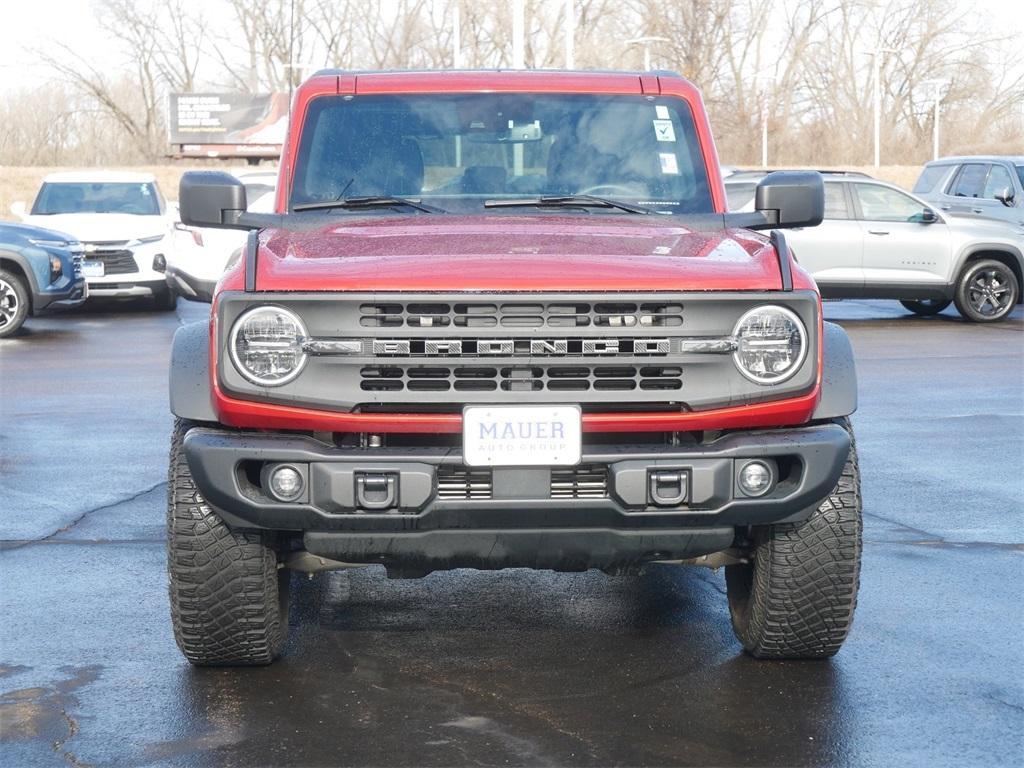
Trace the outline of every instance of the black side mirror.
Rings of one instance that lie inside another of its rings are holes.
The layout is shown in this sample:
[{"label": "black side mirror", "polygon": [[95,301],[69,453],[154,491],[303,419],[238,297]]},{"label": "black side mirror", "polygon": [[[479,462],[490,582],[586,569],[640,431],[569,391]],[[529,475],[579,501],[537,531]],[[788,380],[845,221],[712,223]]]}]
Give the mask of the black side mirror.
[{"label": "black side mirror", "polygon": [[791,228],[816,226],[822,222],[824,214],[824,186],[821,174],[813,171],[801,172],[773,172],[765,176],[755,190],[755,210],[763,214],[770,228]]},{"label": "black side mirror", "polygon": [[1005,206],[1012,207],[1014,202],[1015,196],[1012,188],[1006,187],[995,194],[995,199],[1001,202]]},{"label": "black side mirror", "polygon": [[938,221],[938,217],[935,212],[935,211],[930,208],[924,208],[920,216],[920,222],[926,224],[930,224]]},{"label": "black side mirror", "polygon": [[237,178],[228,173],[217,171],[191,171],[183,174],[179,186],[179,198],[180,220],[187,225],[201,227],[235,229],[249,229],[247,225],[238,223],[239,218],[246,210],[247,204],[245,187]]}]

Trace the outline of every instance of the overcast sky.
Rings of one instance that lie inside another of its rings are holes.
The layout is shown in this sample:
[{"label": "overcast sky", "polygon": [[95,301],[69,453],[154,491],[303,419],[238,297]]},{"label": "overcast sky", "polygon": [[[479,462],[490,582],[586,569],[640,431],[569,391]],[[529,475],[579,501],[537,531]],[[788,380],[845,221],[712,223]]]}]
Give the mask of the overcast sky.
[{"label": "overcast sky", "polygon": [[[102,64],[111,54],[93,13],[93,3],[86,0],[8,0],[4,3],[3,22],[0,26],[0,91],[34,85],[47,78],[50,74],[34,62],[28,50],[42,46],[49,40],[57,40],[68,43],[76,50],[97,64]],[[1014,34],[1019,39],[1024,39],[1024,0],[949,0],[950,4],[959,9],[971,9],[992,17],[996,30],[1002,34]],[[208,18],[214,5],[195,0],[196,7],[202,7]],[[114,67],[121,62],[114,60],[109,64]],[[496,4],[508,0],[493,0]],[[547,0],[553,3],[561,0]]]}]

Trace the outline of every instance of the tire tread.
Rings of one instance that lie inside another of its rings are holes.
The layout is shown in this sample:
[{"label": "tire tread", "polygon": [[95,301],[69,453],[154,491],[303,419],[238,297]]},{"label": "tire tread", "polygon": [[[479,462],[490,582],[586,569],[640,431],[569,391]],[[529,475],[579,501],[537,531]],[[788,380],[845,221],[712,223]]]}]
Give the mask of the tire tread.
[{"label": "tire tread", "polygon": [[287,619],[275,552],[260,533],[232,531],[202,496],[194,484],[182,447],[184,437],[191,425],[179,418],[172,434],[168,479],[167,548],[171,617],[176,642],[189,662],[196,665],[262,665],[271,663],[282,649],[287,631]]}]

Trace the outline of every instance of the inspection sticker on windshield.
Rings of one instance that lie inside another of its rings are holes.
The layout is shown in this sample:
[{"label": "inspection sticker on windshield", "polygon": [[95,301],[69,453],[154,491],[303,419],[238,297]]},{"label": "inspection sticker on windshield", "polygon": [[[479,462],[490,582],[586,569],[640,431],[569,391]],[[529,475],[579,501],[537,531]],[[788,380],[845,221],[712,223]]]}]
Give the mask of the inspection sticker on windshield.
[{"label": "inspection sticker on windshield", "polygon": [[656,137],[659,142],[676,142],[673,125],[671,120],[656,119],[652,121],[654,126]]},{"label": "inspection sticker on windshield", "polygon": [[659,155],[661,172],[664,174],[678,175],[679,171],[677,158],[674,153],[660,153]]},{"label": "inspection sticker on windshield", "polygon": [[581,409],[574,405],[530,406],[489,406],[467,406],[463,412],[463,441],[464,461],[467,466],[571,466],[581,461]]}]

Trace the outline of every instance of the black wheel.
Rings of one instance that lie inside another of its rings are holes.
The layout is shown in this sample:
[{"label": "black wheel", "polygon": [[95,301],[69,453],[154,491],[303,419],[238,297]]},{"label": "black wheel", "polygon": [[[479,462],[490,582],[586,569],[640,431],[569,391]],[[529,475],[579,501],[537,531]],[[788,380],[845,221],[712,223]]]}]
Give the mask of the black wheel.
[{"label": "black wheel", "polygon": [[29,304],[28,294],[22,279],[18,276],[5,270],[0,270],[0,338],[8,337],[17,331],[23,324],[28,316]]},{"label": "black wheel", "polygon": [[[749,553],[750,562],[726,567],[727,592],[734,631],[748,653],[758,658],[829,658],[839,650],[851,627],[858,594],[862,543],[862,517],[859,472],[855,444],[851,449],[838,484],[810,517],[803,522],[760,527],[752,531],[753,545]],[[843,424],[851,432],[849,423],[844,419]]]},{"label": "black wheel", "polygon": [[995,260],[981,260],[967,265],[957,284],[954,301],[959,312],[965,319],[975,322],[992,322],[1002,320],[1012,311],[1018,300],[1020,288],[1017,278],[1011,269],[1007,265]]},{"label": "black wheel", "polygon": [[267,536],[257,532],[231,531],[196,489],[182,447],[184,437],[191,425],[178,419],[172,434],[169,471],[167,520],[169,588],[172,624],[176,642],[188,661],[196,665],[268,665],[280,652],[287,636],[288,571],[278,568],[278,558]]},{"label": "black wheel", "polygon": [[162,311],[172,311],[176,309],[177,299],[177,293],[168,287],[166,288],[154,290],[153,299],[156,309]]},{"label": "black wheel", "polygon": [[901,300],[900,303],[908,310],[918,315],[925,316],[932,316],[941,312],[949,306],[952,302],[949,300],[943,300],[928,299],[924,300]]}]

